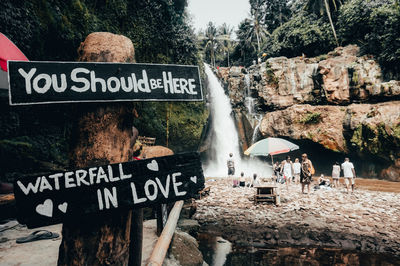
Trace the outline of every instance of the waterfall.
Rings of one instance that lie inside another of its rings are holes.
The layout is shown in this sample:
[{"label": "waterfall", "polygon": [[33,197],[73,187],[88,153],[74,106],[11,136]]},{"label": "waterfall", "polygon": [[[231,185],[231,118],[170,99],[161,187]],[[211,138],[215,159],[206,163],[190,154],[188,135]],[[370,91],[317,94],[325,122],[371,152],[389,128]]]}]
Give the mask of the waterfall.
[{"label": "waterfall", "polygon": [[252,138],[251,144],[254,144],[257,140],[259,133],[259,128],[261,124],[262,118],[262,116],[260,115],[255,117],[258,122],[254,129],[253,133]]},{"label": "waterfall", "polygon": [[211,124],[212,130],[212,134],[211,147],[208,153],[208,159],[204,167],[205,176],[210,177],[227,177],[227,160],[229,156],[229,153],[233,153],[233,158],[235,162],[236,171],[235,176],[239,176],[242,170],[246,176],[250,176],[254,173],[256,173],[260,176],[266,176],[270,174],[271,170],[268,164],[256,158],[241,158],[241,152],[239,146],[239,138],[233,117],[231,116],[232,110],[229,97],[226,94],[218,79],[214,74],[209,66],[205,64],[205,70],[207,77],[210,95],[210,109],[212,120]]}]

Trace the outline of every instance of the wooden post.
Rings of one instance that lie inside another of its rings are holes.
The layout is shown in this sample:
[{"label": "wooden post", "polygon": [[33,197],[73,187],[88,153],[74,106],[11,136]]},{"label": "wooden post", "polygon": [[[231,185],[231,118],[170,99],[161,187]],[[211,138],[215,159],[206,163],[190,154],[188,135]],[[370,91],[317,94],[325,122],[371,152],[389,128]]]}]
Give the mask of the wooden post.
[{"label": "wooden post", "polygon": [[[110,104],[79,104],[75,105],[77,119],[74,128],[73,142],[71,146],[70,165],[74,168],[95,166],[101,164],[116,163],[130,161],[132,156],[132,150],[135,140],[132,136],[133,116],[133,107],[131,103],[114,103]],[[64,222],[62,232],[62,240],[59,251],[58,265],[128,265],[129,256],[130,234],[132,211],[119,211],[111,214],[86,217],[78,223],[72,220]],[[134,52],[132,42],[126,37],[109,33],[92,33],[86,39],[78,51],[80,61],[113,62],[134,62]]]}]

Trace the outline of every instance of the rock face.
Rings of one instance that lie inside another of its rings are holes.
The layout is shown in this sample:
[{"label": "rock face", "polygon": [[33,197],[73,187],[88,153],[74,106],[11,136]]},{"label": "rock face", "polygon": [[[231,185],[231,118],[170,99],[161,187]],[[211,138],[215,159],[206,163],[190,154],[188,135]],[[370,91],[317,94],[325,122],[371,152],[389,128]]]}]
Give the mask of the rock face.
[{"label": "rock face", "polygon": [[[387,146],[394,145],[400,145],[400,137],[397,132],[400,130],[400,102],[397,101],[375,104],[354,104],[347,106],[330,106],[294,105],[286,109],[272,112],[266,113],[259,128],[261,132],[264,136],[285,136],[294,139],[309,139],[322,145],[327,149],[342,152],[346,152],[355,147],[361,152],[366,152],[390,160],[399,156],[399,150],[390,149],[385,153]],[[346,145],[351,144],[352,148]]]},{"label": "rock face", "polygon": [[[326,149],[355,156],[361,159],[367,158],[371,161],[376,161],[377,174],[370,177],[387,178],[394,181],[399,174],[395,162],[400,156],[400,81],[383,81],[380,66],[370,55],[358,56],[359,48],[353,44],[345,47],[339,47],[327,54],[314,58],[306,58],[302,57],[290,58],[282,57],[270,58],[265,62],[251,66],[247,69],[241,67],[219,68],[217,73],[227,88],[236,117],[243,151],[250,145],[247,131],[243,130],[242,116],[246,117],[254,129],[256,124],[255,117],[260,114],[264,117],[259,126],[259,131],[263,137],[285,137],[294,140],[307,140],[320,144]],[[382,167],[389,167],[382,172]],[[249,101],[253,105],[249,109]]]}]

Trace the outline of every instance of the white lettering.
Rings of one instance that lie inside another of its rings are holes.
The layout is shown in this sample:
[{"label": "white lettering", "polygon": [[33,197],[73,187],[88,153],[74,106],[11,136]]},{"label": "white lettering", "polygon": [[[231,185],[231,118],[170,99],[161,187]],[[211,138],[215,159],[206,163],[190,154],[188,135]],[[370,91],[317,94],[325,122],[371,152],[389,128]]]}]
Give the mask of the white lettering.
[{"label": "white lettering", "polygon": [[111,192],[106,188],[104,188],[104,198],[106,209],[110,209],[110,202],[111,202],[114,208],[118,208],[117,194],[116,187],[112,187],[112,195]]},{"label": "white lettering", "polygon": [[94,178],[96,175],[96,173],[94,171],[98,169],[95,167],[92,168],[89,168],[89,176],[90,184],[93,184],[94,182]]},{"label": "white lettering", "polygon": [[104,182],[109,182],[108,178],[103,168],[101,167],[99,167],[98,170],[96,183],[98,184],[102,181],[100,180],[103,179],[106,181]]},{"label": "white lettering", "polygon": [[[51,85],[51,78],[49,75],[45,74],[39,74],[34,78],[32,86],[34,90],[38,93],[43,94],[47,92],[50,89]],[[42,86],[44,87],[39,87],[39,83],[42,78],[45,82],[46,83]]]},{"label": "white lettering", "polygon": [[170,175],[168,175],[166,181],[165,187],[164,187],[159,179],[159,178],[156,177],[155,179],[160,189],[162,194],[163,194],[165,198],[168,198],[169,193],[170,181]]},{"label": "white lettering", "polygon": [[119,165],[119,172],[121,180],[128,179],[132,177],[132,174],[125,175],[123,171],[123,168],[121,162]]},{"label": "white lettering", "polygon": [[100,83],[102,92],[106,92],[106,83],[104,79],[100,78],[96,78],[95,73],[95,71],[90,71],[91,84],[91,88],[92,92],[96,92],[97,88],[96,87],[96,83]]},{"label": "white lettering", "polygon": [[67,172],[64,174],[65,180],[65,188],[66,188],[76,187],[76,184],[72,183],[74,180],[75,179],[69,177],[75,174],[73,173],[75,172]]},{"label": "white lettering", "polygon": [[33,76],[35,73],[37,69],[36,68],[32,68],[27,74],[22,68],[19,68],[18,71],[24,78],[25,80],[25,86],[27,95],[32,93],[31,87],[31,83],[30,81]]},{"label": "white lettering", "polygon": [[87,171],[85,170],[80,169],[75,172],[77,182],[77,186],[79,186],[82,184],[80,183],[87,185],[87,186],[91,185],[85,180],[85,178],[87,175]]},{"label": "white lettering", "polygon": [[118,176],[116,177],[113,176],[113,171],[111,166],[109,164],[108,166],[108,174],[110,182],[112,182],[119,181],[120,179]]},{"label": "white lettering", "polygon": [[58,75],[54,74],[50,77],[52,78],[52,83],[53,87],[56,92],[63,92],[65,91],[67,87],[66,76],[65,74],[61,74],[61,84],[62,85],[58,86],[57,76]]},{"label": "white lettering", "polygon": [[139,79],[138,82],[138,87],[140,91],[150,93],[151,91],[149,87],[148,79],[147,74],[145,70],[143,70],[142,73],[142,79]]},{"label": "white lettering", "polygon": [[37,177],[36,182],[36,183],[34,186],[30,181],[27,186],[26,188],[18,179],[17,183],[18,185],[24,193],[26,195],[28,195],[31,189],[33,193],[37,193],[39,187],[40,181],[40,177]]},{"label": "white lettering", "polygon": [[131,187],[132,193],[134,204],[142,203],[143,202],[147,201],[147,199],[143,197],[144,198],[138,198],[138,197],[135,185],[132,181],[131,183]]},{"label": "white lettering", "polygon": [[193,88],[197,88],[196,87],[193,83],[196,81],[193,79],[189,79],[189,88],[190,94],[195,95],[197,95],[197,92],[193,90],[195,89]]},{"label": "white lettering", "polygon": [[163,71],[162,73],[163,77],[164,89],[164,91],[167,95],[168,91],[168,86],[169,88],[169,92],[173,94],[174,92],[174,87],[172,81],[172,76],[171,72],[168,72],[168,78],[166,72]]},{"label": "white lettering", "polygon": [[57,174],[49,175],[49,178],[54,179],[55,187],[56,190],[59,190],[60,189],[59,182],[59,177],[62,177],[63,175],[63,173],[55,173]]},{"label": "white lettering", "polygon": [[[157,197],[158,193],[157,183],[152,180],[147,180],[144,187],[145,193],[147,197],[150,201],[154,201]],[[153,194],[150,193],[149,187],[150,185],[153,186]]]},{"label": "white lettering", "polygon": [[132,79],[131,77],[127,77],[128,82],[128,86],[126,86],[125,79],[124,77],[121,77],[121,84],[122,90],[124,90],[126,92],[131,92],[133,89],[133,84]]},{"label": "white lettering", "polygon": [[[115,77],[111,77],[107,79],[107,82],[108,90],[113,93],[116,92],[118,92],[121,86],[119,79]],[[112,83],[113,81],[115,84],[115,85],[113,88]]]},{"label": "white lettering", "polygon": [[97,193],[99,208],[99,210],[103,210],[104,206],[103,205],[102,197],[100,189],[97,189]]},{"label": "white lettering", "polygon": [[183,184],[182,182],[178,182],[176,181],[176,177],[180,176],[182,174],[179,172],[177,173],[173,173],[172,176],[173,186],[175,193],[176,196],[182,196],[186,194],[187,192],[185,191],[178,192],[180,191],[178,191],[178,187],[182,185]]},{"label": "white lettering", "polygon": [[50,190],[53,190],[52,187],[45,176],[42,176],[41,180],[40,189],[39,188],[40,192],[44,192],[42,191],[46,189]]},{"label": "white lettering", "polygon": [[84,68],[77,68],[71,71],[71,79],[73,82],[77,82],[85,84],[81,87],[78,87],[74,85],[71,87],[71,91],[72,90],[79,93],[87,91],[90,87],[90,83],[87,79],[82,77],[80,78],[77,77],[77,74],[82,72],[83,73],[87,74],[91,72],[88,69]]},{"label": "white lettering", "polygon": [[181,93],[183,92],[178,89],[179,88],[179,84],[177,83],[179,83],[179,79],[178,78],[174,78],[173,80],[174,92],[177,93]]},{"label": "white lettering", "polygon": [[182,78],[180,78],[179,81],[179,85],[182,91],[182,93],[185,93],[185,91],[189,94],[191,94],[188,88],[187,87],[188,83],[186,79]]}]

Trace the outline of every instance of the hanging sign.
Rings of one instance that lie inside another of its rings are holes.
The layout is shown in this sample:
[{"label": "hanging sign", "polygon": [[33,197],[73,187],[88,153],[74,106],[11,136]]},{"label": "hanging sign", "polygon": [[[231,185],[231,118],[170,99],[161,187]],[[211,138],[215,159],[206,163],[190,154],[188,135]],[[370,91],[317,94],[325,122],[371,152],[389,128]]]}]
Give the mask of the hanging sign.
[{"label": "hanging sign", "polygon": [[8,61],[9,84],[10,88],[9,99],[11,105],[22,105],[79,102],[101,102],[124,101],[203,101],[203,96],[199,74],[198,66],[118,63],[84,62],[62,62]]},{"label": "hanging sign", "polygon": [[66,219],[84,219],[89,215],[124,208],[138,208],[166,203],[193,197],[204,187],[204,178],[199,153],[184,153],[175,155],[137,161],[99,166],[62,172],[54,172],[49,174],[17,179],[14,184],[14,190],[17,208],[17,219],[21,224],[25,224],[30,228],[58,223]]}]

